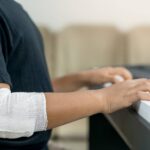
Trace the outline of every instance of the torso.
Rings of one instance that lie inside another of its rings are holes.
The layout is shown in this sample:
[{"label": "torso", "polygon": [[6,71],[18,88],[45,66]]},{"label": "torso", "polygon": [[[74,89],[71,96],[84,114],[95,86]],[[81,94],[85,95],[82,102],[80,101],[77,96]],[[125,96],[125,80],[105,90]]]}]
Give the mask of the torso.
[{"label": "torso", "polygon": [[[43,44],[41,36],[38,30],[27,14],[22,8],[21,6],[12,0],[0,0],[0,18],[1,32],[3,32],[2,37],[3,49],[5,60],[7,65],[7,69],[11,78],[12,86],[12,92],[20,91],[25,92],[51,92],[52,89],[46,64],[43,49]],[[48,140],[50,135],[50,131],[45,132],[40,132],[35,134],[29,138],[24,138],[13,140],[0,139],[0,149],[4,146],[3,150],[7,149],[16,150],[41,150],[46,144]]]}]

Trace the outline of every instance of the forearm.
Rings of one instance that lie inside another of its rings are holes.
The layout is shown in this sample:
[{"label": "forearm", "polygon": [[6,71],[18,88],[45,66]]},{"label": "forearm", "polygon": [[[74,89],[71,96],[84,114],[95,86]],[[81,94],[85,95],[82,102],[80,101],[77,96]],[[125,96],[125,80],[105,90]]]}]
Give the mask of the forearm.
[{"label": "forearm", "polygon": [[[102,111],[103,106],[102,105],[102,98],[100,98],[100,100],[94,97],[93,94],[94,91],[79,91],[81,92],[64,93],[46,93],[47,112],[48,118],[48,128],[52,128],[68,123],[91,115]],[[101,103],[100,101],[101,99]]]},{"label": "forearm", "polygon": [[56,127],[79,119],[102,111],[103,106],[99,99],[94,96],[95,91],[91,91],[64,93],[25,93],[19,92],[13,93],[7,88],[0,88],[0,138],[13,138],[26,137],[31,136],[35,132],[42,131]]},{"label": "forearm", "polygon": [[79,72],[81,73],[77,73],[69,75],[62,77],[57,78],[53,80],[52,79],[52,84],[55,92],[70,92],[75,91],[86,85],[87,79],[86,81],[85,76],[83,72]]},{"label": "forearm", "polygon": [[5,83],[0,83],[0,88],[5,88],[10,89],[10,85],[9,85]]},{"label": "forearm", "polygon": [[66,93],[19,93],[21,92],[16,93],[12,93],[7,89],[0,89],[0,138],[15,138],[31,136],[34,132],[47,130],[79,119],[88,116],[98,113],[111,113],[120,109],[130,106],[141,99],[150,100],[150,93],[149,95],[150,87],[150,80],[144,79],[137,80],[130,80],[119,83],[112,86],[108,88],[104,88],[100,90],[86,91],[82,91]]},{"label": "forearm", "polygon": [[[99,112],[100,110],[101,103],[93,96],[93,92],[95,91],[84,91],[80,92],[60,93],[44,93],[45,97],[44,99],[41,99],[41,101],[46,101],[46,110],[48,122],[48,129],[53,128],[78,119],[94,114]],[[23,105],[22,104],[22,103],[27,102],[26,104],[28,105],[32,104],[37,101],[38,97],[42,98],[40,93],[39,92],[39,96],[35,93],[26,93],[26,95],[24,95],[25,93],[11,93],[3,99],[1,98],[0,100],[3,101],[7,101],[8,98],[8,96],[10,101],[14,101],[14,103],[12,103],[12,107],[17,103],[19,98],[20,105],[18,102],[19,108],[20,110]],[[67,82],[76,82],[76,80],[79,80],[75,74],[74,78],[72,75],[72,77],[70,76],[71,79],[67,79]],[[9,88],[9,85],[1,83],[0,84],[0,88]],[[61,79],[63,80],[59,82],[65,82],[65,79]],[[1,91],[2,92],[0,96],[3,96],[4,93]],[[79,83],[76,87],[80,87]],[[32,109],[31,105],[30,108],[31,109]],[[65,83],[61,83],[64,84],[65,86]],[[36,102],[35,105],[37,105]],[[73,91],[73,86],[72,89]],[[32,100],[31,98],[32,95]],[[30,99],[29,101],[27,100]],[[16,98],[15,96],[16,94]]]}]

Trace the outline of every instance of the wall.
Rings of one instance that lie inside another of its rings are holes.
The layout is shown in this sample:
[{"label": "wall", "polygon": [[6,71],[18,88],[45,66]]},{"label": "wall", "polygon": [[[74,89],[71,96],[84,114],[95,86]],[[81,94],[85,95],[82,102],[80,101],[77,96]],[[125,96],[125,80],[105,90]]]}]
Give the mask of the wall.
[{"label": "wall", "polygon": [[145,24],[150,24],[150,11],[149,7],[150,5],[150,1],[148,0],[16,0],[23,4],[25,8],[36,22],[44,24],[48,24],[53,30],[58,30],[65,26],[69,24],[80,23],[89,23],[93,24],[106,23],[110,23],[115,25],[124,30],[126,30],[136,25]]}]

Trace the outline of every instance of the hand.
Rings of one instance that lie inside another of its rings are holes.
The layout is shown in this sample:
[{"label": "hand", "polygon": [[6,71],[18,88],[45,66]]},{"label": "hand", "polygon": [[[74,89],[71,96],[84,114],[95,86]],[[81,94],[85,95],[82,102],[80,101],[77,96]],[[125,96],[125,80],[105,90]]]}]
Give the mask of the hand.
[{"label": "hand", "polygon": [[132,79],[132,75],[131,74],[126,68],[120,67],[112,68],[114,67],[107,67],[105,68],[95,69],[82,72],[84,74],[84,78],[86,81],[87,85],[96,85],[101,84],[107,82],[117,83],[119,81],[115,79],[116,78],[114,77],[119,75],[123,77],[125,79],[123,80],[128,80]]},{"label": "hand", "polygon": [[100,103],[104,104],[101,106],[103,107],[102,110],[103,113],[111,113],[120,109],[125,108],[130,106],[134,103],[140,100],[150,100],[150,92],[149,94],[150,88],[150,80],[144,79],[139,79],[135,80],[131,80],[122,82],[115,84],[110,87],[95,91],[97,99],[98,97],[100,101]]}]

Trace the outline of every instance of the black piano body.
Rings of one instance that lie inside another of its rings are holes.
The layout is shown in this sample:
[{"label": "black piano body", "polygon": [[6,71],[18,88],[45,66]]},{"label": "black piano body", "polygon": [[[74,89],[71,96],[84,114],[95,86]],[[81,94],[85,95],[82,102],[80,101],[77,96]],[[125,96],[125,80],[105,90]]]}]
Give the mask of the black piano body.
[{"label": "black piano body", "polygon": [[[89,149],[92,150],[144,150],[150,150],[150,125],[147,121],[137,114],[137,112],[132,108],[127,108],[114,113],[110,115],[108,115],[98,114],[91,117],[90,116],[89,125]],[[131,71],[134,76],[134,78],[150,78],[150,66],[127,66],[127,68]],[[102,88],[102,86],[97,86],[99,87],[92,87],[92,89],[94,88],[95,89]]]}]

